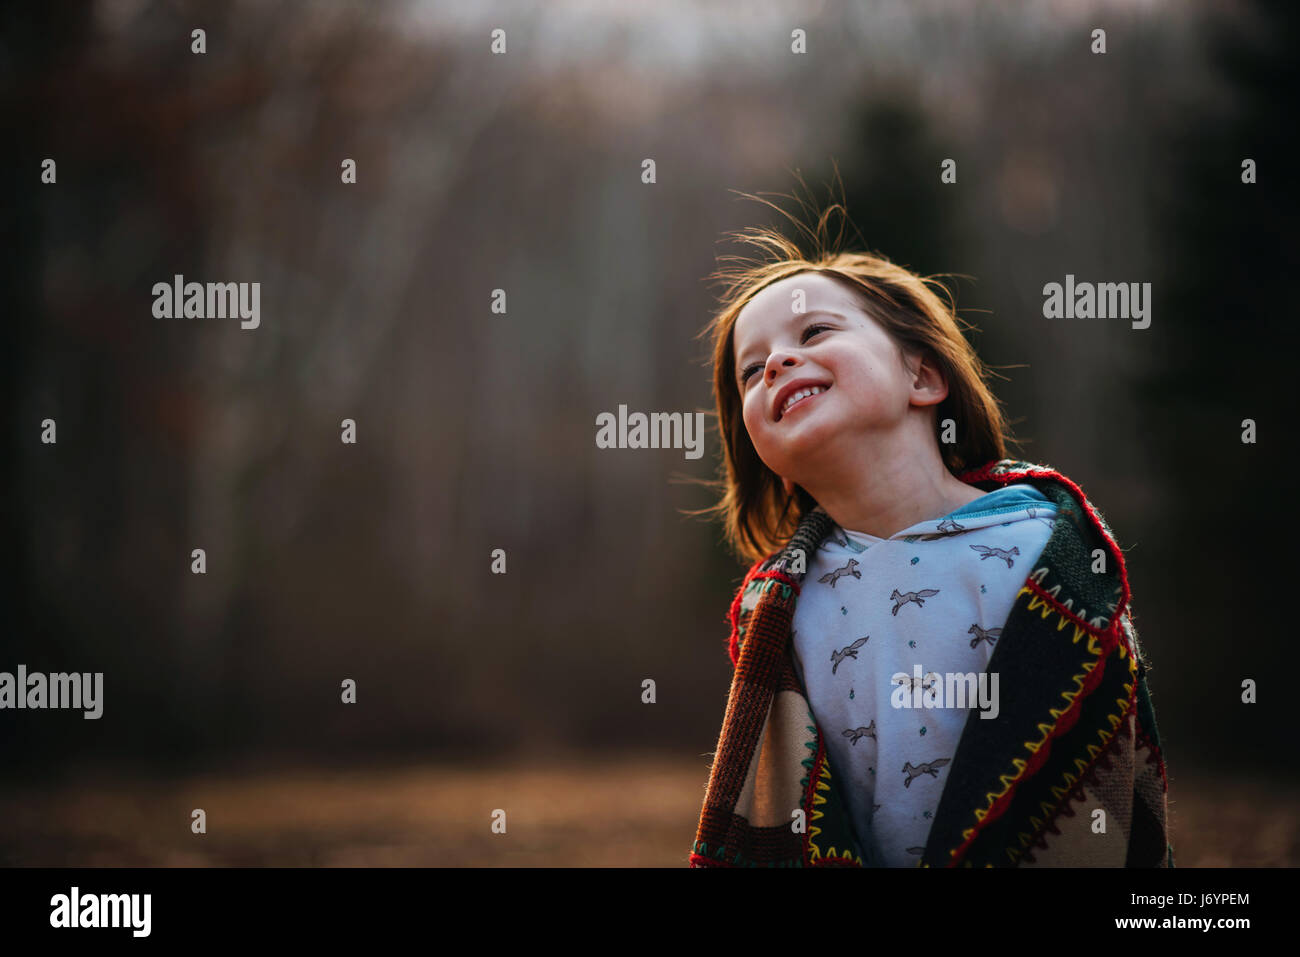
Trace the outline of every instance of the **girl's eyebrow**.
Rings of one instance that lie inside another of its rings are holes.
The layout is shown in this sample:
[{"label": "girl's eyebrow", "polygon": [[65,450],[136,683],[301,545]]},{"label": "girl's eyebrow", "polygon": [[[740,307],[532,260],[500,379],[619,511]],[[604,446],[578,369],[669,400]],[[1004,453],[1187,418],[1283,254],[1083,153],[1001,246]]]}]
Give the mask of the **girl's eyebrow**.
[{"label": "girl's eyebrow", "polygon": [[[832,310],[818,309],[813,309],[798,313],[792,314],[789,321],[796,324],[799,320],[815,315],[827,315],[841,320],[847,322],[847,319],[841,314]],[[744,362],[749,351],[747,350],[739,355],[736,362],[737,376],[745,369]]]},{"label": "girl's eyebrow", "polygon": [[842,320],[847,321],[845,317],[841,314],[831,310],[819,309],[807,310],[803,313],[795,314],[793,318],[804,317],[812,315],[828,315]]}]

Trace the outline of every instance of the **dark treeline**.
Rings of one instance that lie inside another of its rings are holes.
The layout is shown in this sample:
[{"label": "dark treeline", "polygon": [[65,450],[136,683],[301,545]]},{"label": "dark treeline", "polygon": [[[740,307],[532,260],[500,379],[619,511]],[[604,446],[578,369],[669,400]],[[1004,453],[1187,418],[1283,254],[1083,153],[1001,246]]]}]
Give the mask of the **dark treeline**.
[{"label": "dark treeline", "polygon": [[[502,18],[511,53],[491,56],[487,25],[401,24],[387,7],[326,14],[306,3],[204,7],[146,2],[86,7],[57,18],[41,3],[4,12],[5,102],[19,135],[8,149],[3,329],[5,596],[0,670],[104,672],[104,718],[32,712],[0,714],[0,747],[25,778],[56,774],[66,759],[96,756],[180,768],[263,754],[307,761],[628,748],[703,753],[713,748],[727,688],[724,615],[743,567],[721,547],[719,528],[680,514],[710,503],[708,492],[673,478],[711,476],[718,447],[713,431],[698,462],[677,451],[598,450],[593,439],[600,412],[712,410],[702,329],[722,232],[773,217],[727,190],[789,192],[794,168],[817,185],[838,165],[853,220],[868,245],[924,273],[961,273],[950,284],[1022,438],[1024,455],[1070,474],[1103,510],[1127,552],[1139,632],[1157,664],[1150,678],[1172,766],[1256,766],[1285,750],[1281,677],[1297,664],[1286,613],[1289,381],[1280,367],[1296,350],[1285,285],[1296,275],[1294,186],[1287,171],[1294,8],[1172,4],[1139,17],[1104,8],[1109,52],[1090,52],[1088,16],[1063,23],[1009,10],[974,22],[961,10],[808,20],[817,57],[791,57],[787,19],[773,12],[725,31],[700,21],[697,60],[654,13],[635,29],[541,30],[567,7]],[[261,325],[151,318],[152,284],[174,277],[261,283]],[[1065,278],[1154,284],[1153,325],[1043,319],[1042,286]],[[1260,680],[1260,704],[1240,704],[1242,679]],[[357,681],[357,705],[339,703],[343,679]],[[943,159],[957,159],[957,184],[939,182]],[[44,158],[57,160],[57,184],[39,182]],[[1244,418],[1258,422],[1258,444],[1240,442]],[[1258,184],[1240,182],[1245,157],[1258,162]],[[45,418],[57,420],[57,445],[39,441]],[[206,550],[207,574],[191,574],[192,549]],[[357,422],[357,444],[339,441],[343,418]],[[339,181],[344,158],[357,161],[356,185]],[[657,704],[641,704],[643,679],[657,681]],[[194,27],[206,29],[207,53],[190,52]],[[641,183],[643,158],[656,159],[657,183]],[[507,553],[507,574],[490,570],[495,548]],[[491,312],[494,289],[507,292],[506,314]]]}]

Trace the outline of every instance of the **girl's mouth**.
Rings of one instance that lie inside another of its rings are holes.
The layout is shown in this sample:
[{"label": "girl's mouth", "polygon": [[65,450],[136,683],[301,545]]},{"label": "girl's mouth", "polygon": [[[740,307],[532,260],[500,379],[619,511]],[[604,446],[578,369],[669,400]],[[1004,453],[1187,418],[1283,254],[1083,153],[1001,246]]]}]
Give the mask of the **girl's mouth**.
[{"label": "girl's mouth", "polygon": [[778,415],[778,421],[782,420],[785,416],[795,408],[806,404],[808,400],[828,390],[830,386],[811,386],[799,390],[791,394],[785,401]]}]

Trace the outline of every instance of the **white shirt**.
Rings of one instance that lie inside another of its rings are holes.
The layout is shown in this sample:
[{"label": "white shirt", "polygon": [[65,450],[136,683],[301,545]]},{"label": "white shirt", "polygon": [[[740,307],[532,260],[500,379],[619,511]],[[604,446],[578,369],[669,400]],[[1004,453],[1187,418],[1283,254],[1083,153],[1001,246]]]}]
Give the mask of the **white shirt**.
[{"label": "white shirt", "polygon": [[1057,508],[1027,482],[990,492],[940,519],[923,521],[886,539],[836,527],[810,558],[792,623],[795,664],[829,752],[868,866],[915,866],[920,859],[950,766],[971,708],[994,717],[999,704],[999,687],[986,668],[1003,624],[1050,535]]}]

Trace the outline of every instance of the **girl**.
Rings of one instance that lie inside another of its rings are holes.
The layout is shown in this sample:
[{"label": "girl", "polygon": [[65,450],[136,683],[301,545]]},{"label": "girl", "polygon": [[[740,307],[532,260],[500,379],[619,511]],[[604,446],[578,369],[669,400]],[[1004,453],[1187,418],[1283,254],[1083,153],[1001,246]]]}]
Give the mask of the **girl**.
[{"label": "girl", "polygon": [[[1007,458],[1005,424],[980,360],[927,281],[879,256],[823,249],[808,259],[782,234],[764,227],[735,235],[767,254],[715,274],[729,283],[711,326],[715,400],[723,444],[722,500],[714,507],[734,548],[753,563],[731,605],[729,649],[735,672],[690,863],[694,866],[1000,866],[1035,865],[1173,866],[1166,828],[1167,777],[1131,611],[1123,556],[1103,519],[1076,484],[1052,468]],[[815,237],[820,241],[836,204],[822,213]]]}]

